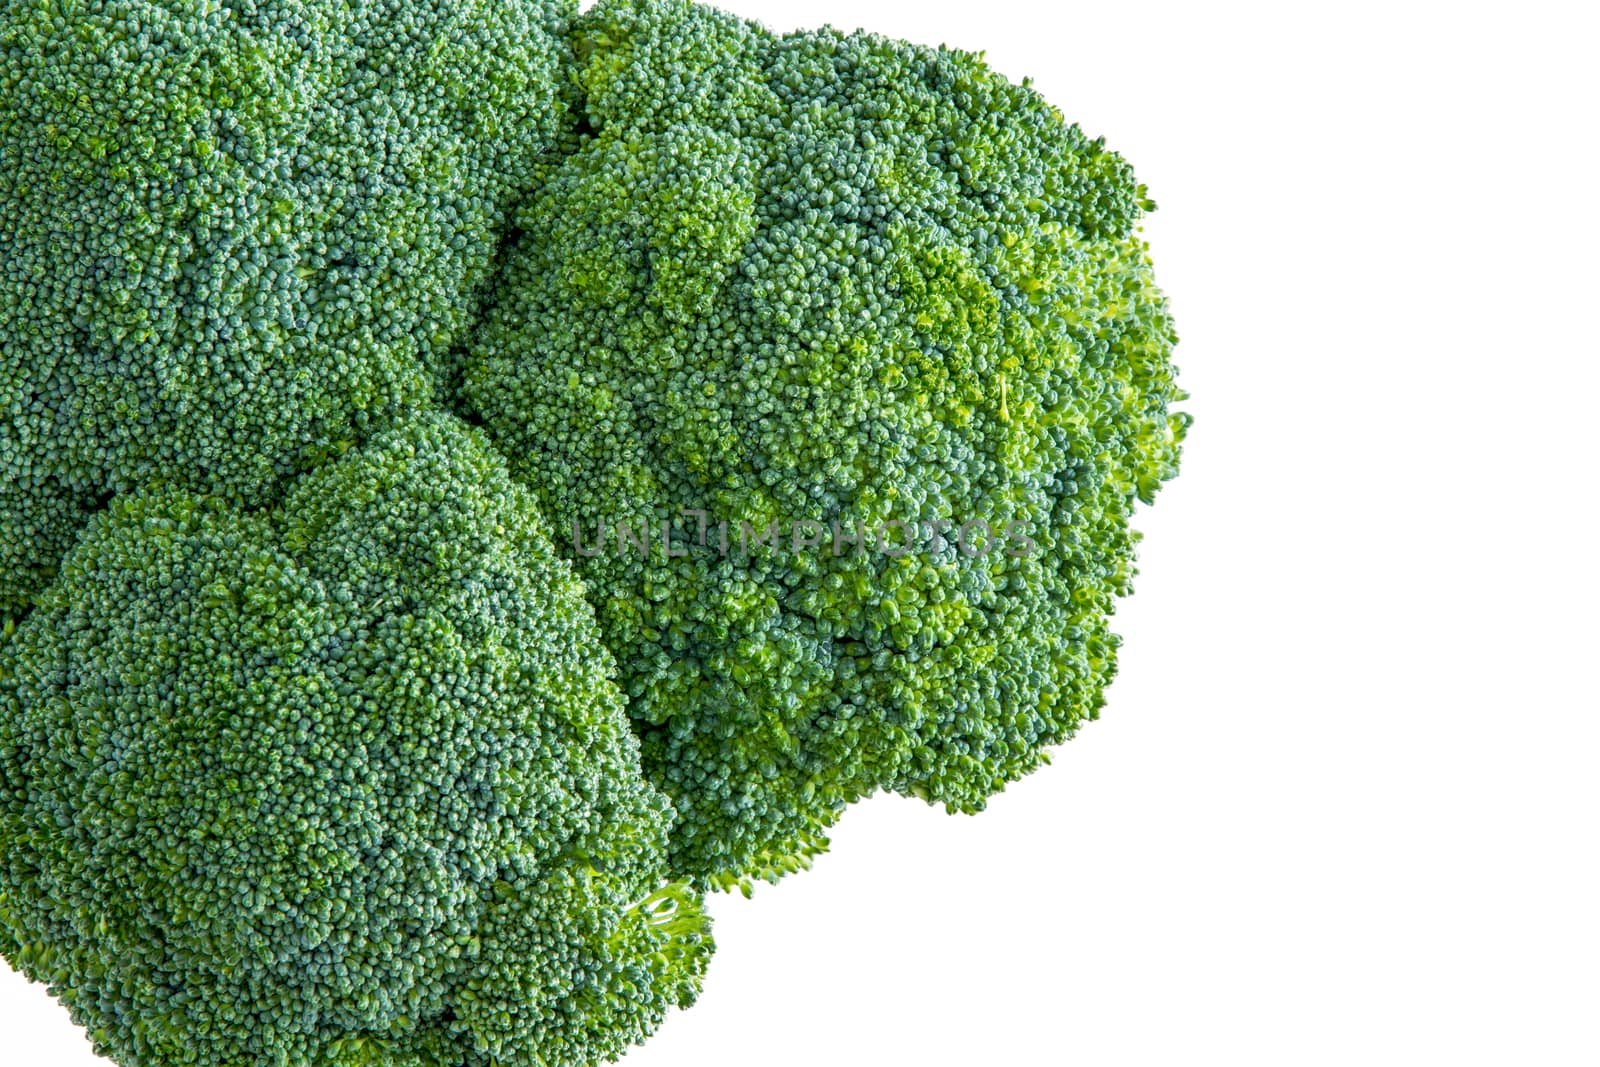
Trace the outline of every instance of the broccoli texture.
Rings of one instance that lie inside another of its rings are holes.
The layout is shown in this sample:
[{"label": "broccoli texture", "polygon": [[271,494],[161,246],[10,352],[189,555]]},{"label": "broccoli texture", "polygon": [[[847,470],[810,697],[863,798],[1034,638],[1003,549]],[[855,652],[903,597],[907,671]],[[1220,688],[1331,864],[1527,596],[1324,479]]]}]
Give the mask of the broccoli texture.
[{"label": "broccoli texture", "polygon": [[671,806],[640,774],[638,750],[580,587],[540,530],[527,496],[478,437],[441,414],[394,428],[294,484],[281,509],[250,515],[170,487],[121,496],[97,517],[29,618],[0,653],[0,904],[9,956],[64,999],[101,1048],[125,1065],[592,1063],[654,1030],[667,1006],[692,1001],[709,947],[696,896],[662,877]]},{"label": "broccoli texture", "polygon": [[[744,21],[674,0],[603,0],[575,28],[585,137],[517,216],[522,231],[469,357],[464,395],[539,500],[586,580],[643,740],[646,768],[679,807],[674,863],[713,885],[802,867],[845,804],[883,787],[972,812],[1097,712],[1116,657],[1107,618],[1134,571],[1130,510],[1173,474],[1186,419],[1173,413],[1172,325],[1134,224],[1150,204],[1121,159],[1070,125],[1031,89],[1006,82],[971,55],[826,30],[778,37]],[[820,551],[727,552],[682,515],[692,510],[756,532],[809,519],[828,531]],[[686,526],[674,551],[572,553],[574,523],[591,539],[604,521],[657,531],[665,521]],[[942,544],[888,553],[858,531],[933,532],[950,523]],[[980,553],[981,527],[962,548],[956,527],[976,520],[1029,537]]]},{"label": "broccoli texture", "polygon": [[0,0],[0,953],[53,992],[121,1067],[587,1067],[616,1057],[697,996],[713,945],[701,895],[805,868],[847,805],[885,789],[972,813],[1098,713],[1117,660],[1109,618],[1134,576],[1133,511],[1175,473],[1187,421],[1170,359],[1176,335],[1138,228],[1151,203],[1124,160],[972,54],[827,29],[788,34],[678,0],[418,0]]},{"label": "broccoli texture", "polygon": [[14,610],[42,586],[94,506],[158,473],[250,505],[268,502],[284,476],[336,451],[384,416],[428,399],[453,343],[470,320],[511,200],[535,181],[540,151],[555,140],[564,108],[557,90],[567,0],[356,0],[223,0],[0,0],[0,457],[0,611]]}]

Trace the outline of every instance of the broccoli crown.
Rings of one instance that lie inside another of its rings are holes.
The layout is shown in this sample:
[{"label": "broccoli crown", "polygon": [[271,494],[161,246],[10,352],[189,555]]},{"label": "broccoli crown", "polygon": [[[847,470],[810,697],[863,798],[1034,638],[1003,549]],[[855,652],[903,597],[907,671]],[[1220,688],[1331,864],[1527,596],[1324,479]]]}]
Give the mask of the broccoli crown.
[{"label": "broccoli crown", "polygon": [[338,450],[387,416],[428,399],[453,342],[471,320],[511,199],[536,182],[540,154],[565,123],[559,73],[571,0],[220,0],[96,0],[71,6],[38,0],[0,0],[0,613],[18,610],[46,581],[95,506],[157,474],[247,504],[266,503],[286,475]]},{"label": "broccoli crown", "polygon": [[126,1067],[583,1067],[616,1057],[697,995],[712,945],[700,894],[805,867],[847,804],[882,789],[973,812],[1099,711],[1119,644],[1108,620],[1135,575],[1132,512],[1175,473],[1187,421],[1170,358],[1176,336],[1137,226],[1152,205],[1121,158],[971,54],[826,29],[785,35],[684,0],[501,0],[0,0],[0,952],[64,1001],[101,1050]]},{"label": "broccoli crown", "polygon": [[671,805],[641,774],[638,751],[582,588],[540,530],[532,502],[477,433],[445,414],[406,420],[293,483],[279,508],[251,512],[168,484],[119,496],[95,518],[31,613],[0,646],[0,948],[32,977],[49,983],[102,1050],[124,1065],[399,1065],[594,1064],[652,1031],[668,1006],[693,1000],[711,943],[696,894],[663,876]]},{"label": "broccoli crown", "polygon": [[[1174,413],[1173,328],[1135,225],[1149,203],[1124,161],[1073,126],[1026,85],[1011,84],[972,55],[827,29],[784,36],[680,0],[603,0],[575,26],[582,138],[520,211],[518,240],[467,359],[461,401],[483,422],[542,506],[586,582],[642,738],[646,770],[679,808],[673,863],[702,882],[722,886],[803,866],[845,804],[883,787],[971,812],[1098,712],[1118,646],[1107,619],[1134,572],[1130,512],[1174,472],[1187,417]],[[626,520],[634,530],[676,524],[674,557],[611,544],[591,555],[575,542]],[[780,550],[729,551],[684,511],[701,511],[739,537],[781,524]],[[825,543],[798,553],[788,541],[795,521],[820,524]]]}]

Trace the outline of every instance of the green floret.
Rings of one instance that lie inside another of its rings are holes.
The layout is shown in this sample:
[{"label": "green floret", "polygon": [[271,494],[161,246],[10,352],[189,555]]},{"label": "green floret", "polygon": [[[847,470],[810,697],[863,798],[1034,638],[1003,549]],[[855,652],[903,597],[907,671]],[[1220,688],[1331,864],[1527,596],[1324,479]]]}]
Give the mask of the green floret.
[{"label": "green floret", "polygon": [[[803,867],[846,803],[885,788],[972,812],[1098,712],[1118,647],[1107,620],[1134,573],[1130,513],[1174,473],[1187,417],[1174,413],[1173,327],[1135,226],[1150,204],[1125,162],[1073,126],[1029,88],[1009,83],[971,55],[830,30],[775,36],[749,23],[676,0],[602,0],[576,27],[583,137],[519,214],[521,235],[468,357],[462,397],[531,488],[589,588],[607,644],[617,657],[650,777],[670,794],[682,817],[672,842],[676,869],[717,886]],[[816,523],[822,546],[793,551],[794,522]],[[615,529],[656,531],[646,559]],[[742,543],[779,523],[778,548]],[[964,552],[957,529],[982,520],[997,540],[974,528]],[[730,551],[697,523],[726,524]],[[672,559],[659,544],[664,521],[675,527]]]},{"label": "green floret", "polygon": [[434,377],[450,372],[449,350],[472,319],[513,198],[531,186],[565,119],[558,72],[572,0],[223,0],[0,0],[0,612],[19,610],[46,581],[94,507],[156,474],[252,507],[268,501],[283,479],[431,396]]},{"label": "green floret", "polygon": [[401,423],[294,483],[280,507],[251,513],[171,486],[120,496],[95,518],[31,613],[0,647],[0,949],[32,978],[48,983],[102,1050],[126,1067],[585,1065],[614,1057],[695,996],[711,944],[696,894],[663,877],[671,805],[645,781],[612,670],[578,582],[539,529],[532,501],[475,432],[443,414]]}]

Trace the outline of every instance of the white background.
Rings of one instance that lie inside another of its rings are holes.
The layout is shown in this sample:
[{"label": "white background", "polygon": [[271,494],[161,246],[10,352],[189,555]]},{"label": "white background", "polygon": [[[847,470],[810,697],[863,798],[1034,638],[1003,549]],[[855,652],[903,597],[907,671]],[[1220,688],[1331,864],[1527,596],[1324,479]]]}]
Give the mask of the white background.
[{"label": "white background", "polygon": [[[1161,206],[1145,228],[1184,338],[1178,356],[1196,420],[1180,477],[1145,515],[1140,588],[1117,617],[1127,644],[1104,717],[978,818],[953,818],[913,802],[880,797],[851,811],[816,870],[744,899],[715,900],[720,948],[702,1002],[625,1061],[625,1067],[966,1067],[1600,1065],[1600,709],[1595,690],[1596,256],[1594,29],[1578,25],[1581,5],[914,2],[737,0],[736,9],[782,30],[822,21],[977,49],[1129,157]],[[98,1062],[45,993],[0,968],[0,1061],[66,1067]]]}]

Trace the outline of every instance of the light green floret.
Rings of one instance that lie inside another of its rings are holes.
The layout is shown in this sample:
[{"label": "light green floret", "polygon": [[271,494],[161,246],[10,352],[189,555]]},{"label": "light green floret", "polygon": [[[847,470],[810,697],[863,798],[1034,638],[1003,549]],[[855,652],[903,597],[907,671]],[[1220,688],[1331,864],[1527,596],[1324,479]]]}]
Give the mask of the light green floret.
[{"label": "light green floret", "polygon": [[535,183],[543,152],[565,128],[558,72],[571,0],[87,0],[0,0],[0,612],[18,610],[45,583],[91,510],[155,474],[252,506],[269,500],[282,480],[430,396],[434,375],[449,372],[449,350],[473,317],[511,199]]},{"label": "light green floret", "polygon": [[93,522],[33,611],[0,650],[0,948],[32,978],[48,983],[104,1052],[126,1067],[233,1067],[587,1065],[614,1057],[695,996],[711,945],[697,896],[663,877],[671,805],[640,775],[639,752],[581,587],[538,528],[532,502],[473,431],[442,414],[405,423],[296,482],[279,509],[251,514],[171,487],[118,497]]},{"label": "light green floret", "polygon": [[[1125,162],[1070,124],[1030,88],[1009,83],[972,55],[827,30],[778,36],[732,17],[676,0],[603,0],[577,24],[577,86],[586,125],[578,146],[519,213],[522,231],[468,359],[463,398],[538,497],[561,546],[585,578],[642,738],[646,770],[679,807],[673,862],[705,884],[732,885],[804,866],[846,803],[885,788],[972,812],[1097,713],[1116,660],[1108,618],[1135,571],[1130,513],[1174,473],[1187,417],[1174,413],[1173,328],[1135,225],[1149,203]],[[683,560],[611,545],[594,556],[573,553],[576,522],[592,548],[599,522],[674,523]],[[1024,533],[987,552],[963,555],[953,526],[934,552],[933,523],[978,521]],[[878,552],[873,533],[892,521],[921,527],[917,550],[897,557]],[[760,533],[776,520],[783,548],[739,551],[741,523]],[[728,524],[733,551],[703,540],[687,508]],[[831,524],[869,531],[866,551],[833,552]],[[823,547],[790,552],[795,521],[821,523]]]}]

